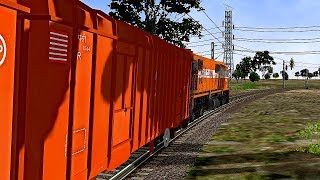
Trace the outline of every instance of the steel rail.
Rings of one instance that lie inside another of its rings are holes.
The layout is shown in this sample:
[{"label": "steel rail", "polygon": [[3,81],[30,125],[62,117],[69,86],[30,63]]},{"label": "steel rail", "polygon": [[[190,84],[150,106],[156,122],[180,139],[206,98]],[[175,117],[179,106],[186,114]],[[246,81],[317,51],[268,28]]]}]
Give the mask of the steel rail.
[{"label": "steel rail", "polygon": [[[223,111],[228,109],[233,106],[233,105],[253,98],[259,95],[263,95],[263,94],[267,95],[281,90],[283,89],[270,89],[266,90],[258,91],[254,91],[251,93],[246,93],[238,95],[233,96],[235,97],[229,97],[232,101],[227,104],[225,104],[213,110],[205,112],[204,115],[196,119],[190,123],[188,125],[186,128],[178,130],[174,138],[172,138],[169,142],[171,143],[188,131],[192,128],[199,124],[201,122],[214,115],[219,112],[223,112]],[[165,148],[163,142],[160,142],[155,148],[154,152],[150,153],[150,151],[149,150],[144,153],[131,163],[119,171],[109,179],[112,180],[121,180],[127,177],[139,167],[155,155],[160,151]],[[96,178],[99,179],[101,178]]]}]

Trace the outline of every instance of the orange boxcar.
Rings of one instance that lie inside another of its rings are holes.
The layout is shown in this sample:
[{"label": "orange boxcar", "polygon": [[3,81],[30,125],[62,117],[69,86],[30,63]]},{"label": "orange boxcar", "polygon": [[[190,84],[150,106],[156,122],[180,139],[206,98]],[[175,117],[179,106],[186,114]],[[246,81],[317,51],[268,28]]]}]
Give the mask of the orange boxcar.
[{"label": "orange boxcar", "polygon": [[[112,170],[127,160],[131,153],[163,134],[166,129],[176,128],[189,117],[190,78],[192,59],[192,51],[179,48],[127,24],[113,19],[101,12],[92,9],[78,1],[53,0],[43,1],[22,0],[22,4],[30,9],[30,12],[19,13],[18,22],[16,9],[4,5],[6,15],[1,17],[7,18],[8,30],[12,35],[3,35],[11,38],[7,45],[8,49],[17,49],[21,62],[18,67],[22,70],[19,76],[23,82],[19,82],[19,109],[17,109],[17,120],[13,121],[14,67],[14,50],[8,51],[7,58],[0,68],[1,74],[8,73],[3,83],[8,91],[2,91],[1,106],[6,113],[0,115],[5,119],[1,139],[1,150],[5,150],[2,154],[4,161],[2,170],[7,180],[11,169],[11,179],[64,179],[70,177],[74,179],[85,179],[94,177],[104,170]],[[22,48],[15,48],[15,37],[16,33],[20,40]],[[11,127],[16,127],[16,132],[11,133]],[[13,140],[10,136],[16,136]],[[0,0],[1,4],[6,1]]]},{"label": "orange boxcar", "polygon": [[166,130],[174,131],[180,124],[185,125],[191,114],[201,115],[205,108],[209,109],[228,101],[228,80],[224,73],[227,67],[222,63],[194,55],[190,50],[179,48],[143,31],[108,16],[103,12],[95,10],[76,0],[18,0],[20,1],[0,0],[0,20],[2,24],[0,31],[0,82],[2,89],[0,95],[0,117],[1,121],[0,132],[0,171],[2,179],[91,179],[106,170],[112,170],[125,162],[134,151],[150,143],[151,150],[154,141],[163,135]]},{"label": "orange boxcar", "polygon": [[15,163],[15,148],[11,148],[16,145],[11,143],[16,141],[17,136],[17,124],[18,112],[20,103],[19,98],[19,85],[21,73],[19,67],[20,67],[19,50],[21,46],[18,35],[19,33],[17,29],[18,13],[23,12],[29,12],[29,9],[16,3],[14,0],[7,0],[5,1],[0,1],[0,20],[1,24],[0,31],[0,84],[1,88],[0,97],[0,123],[1,121],[0,130],[0,173],[2,179],[10,179],[10,173],[12,165]]}]

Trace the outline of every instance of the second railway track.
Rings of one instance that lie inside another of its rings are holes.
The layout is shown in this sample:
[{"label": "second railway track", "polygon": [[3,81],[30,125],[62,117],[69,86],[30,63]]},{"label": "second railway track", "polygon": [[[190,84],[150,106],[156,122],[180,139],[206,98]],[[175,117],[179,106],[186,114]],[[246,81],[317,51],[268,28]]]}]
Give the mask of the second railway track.
[{"label": "second railway track", "polygon": [[230,97],[230,102],[211,111],[208,111],[202,116],[190,123],[187,128],[178,130],[174,138],[170,140],[170,147],[164,148],[163,142],[159,144],[151,154],[148,147],[144,147],[132,154],[131,158],[125,163],[114,171],[106,173],[101,173],[97,178],[97,180],[108,179],[126,179],[124,178],[133,179],[157,179],[161,178],[168,179],[182,179],[186,171],[194,161],[194,160],[199,149],[227,118],[231,113],[227,111],[233,110],[233,108],[238,108],[240,104],[246,102],[255,98],[259,98],[271,94],[283,91],[283,89],[267,89],[269,90],[254,91],[250,93],[246,93],[235,95]]}]

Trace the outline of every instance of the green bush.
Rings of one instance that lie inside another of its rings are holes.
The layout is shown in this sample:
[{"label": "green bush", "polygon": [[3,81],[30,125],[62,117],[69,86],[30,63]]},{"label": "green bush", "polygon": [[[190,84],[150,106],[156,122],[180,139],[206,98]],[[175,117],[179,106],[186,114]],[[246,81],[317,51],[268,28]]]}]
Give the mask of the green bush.
[{"label": "green bush", "polygon": [[264,75],[264,78],[267,80],[271,78],[270,74],[268,73]]},{"label": "green bush", "polygon": [[244,90],[253,89],[257,89],[258,88],[256,84],[254,83],[247,83],[240,85],[236,86],[232,86],[231,89],[234,90]]},{"label": "green bush", "polygon": [[[320,155],[320,141],[319,137],[320,133],[320,122],[314,122],[312,123],[308,123],[306,126],[306,128],[300,131],[299,132],[299,136],[306,139],[310,140],[311,143],[306,150],[308,152],[313,154],[317,154]],[[316,138],[317,142],[316,144],[312,143]]]},{"label": "green bush", "polygon": [[259,81],[260,80],[260,76],[255,72],[251,72],[249,78],[251,82]]}]

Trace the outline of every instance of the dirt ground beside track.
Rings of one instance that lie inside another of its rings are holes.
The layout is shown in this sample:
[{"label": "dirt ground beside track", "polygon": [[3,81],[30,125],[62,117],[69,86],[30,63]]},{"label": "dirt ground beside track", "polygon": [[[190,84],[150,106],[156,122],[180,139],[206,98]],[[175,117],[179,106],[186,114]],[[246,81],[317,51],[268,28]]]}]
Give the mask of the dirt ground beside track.
[{"label": "dirt ground beside track", "polygon": [[267,96],[244,106],[230,117],[228,121],[222,125],[207,144],[202,148],[195,165],[188,174],[188,179],[320,179],[320,156],[310,154],[296,151],[297,148],[307,146],[310,142],[299,137],[296,133],[305,127],[306,123],[314,121],[320,121],[320,89],[294,90]]}]

